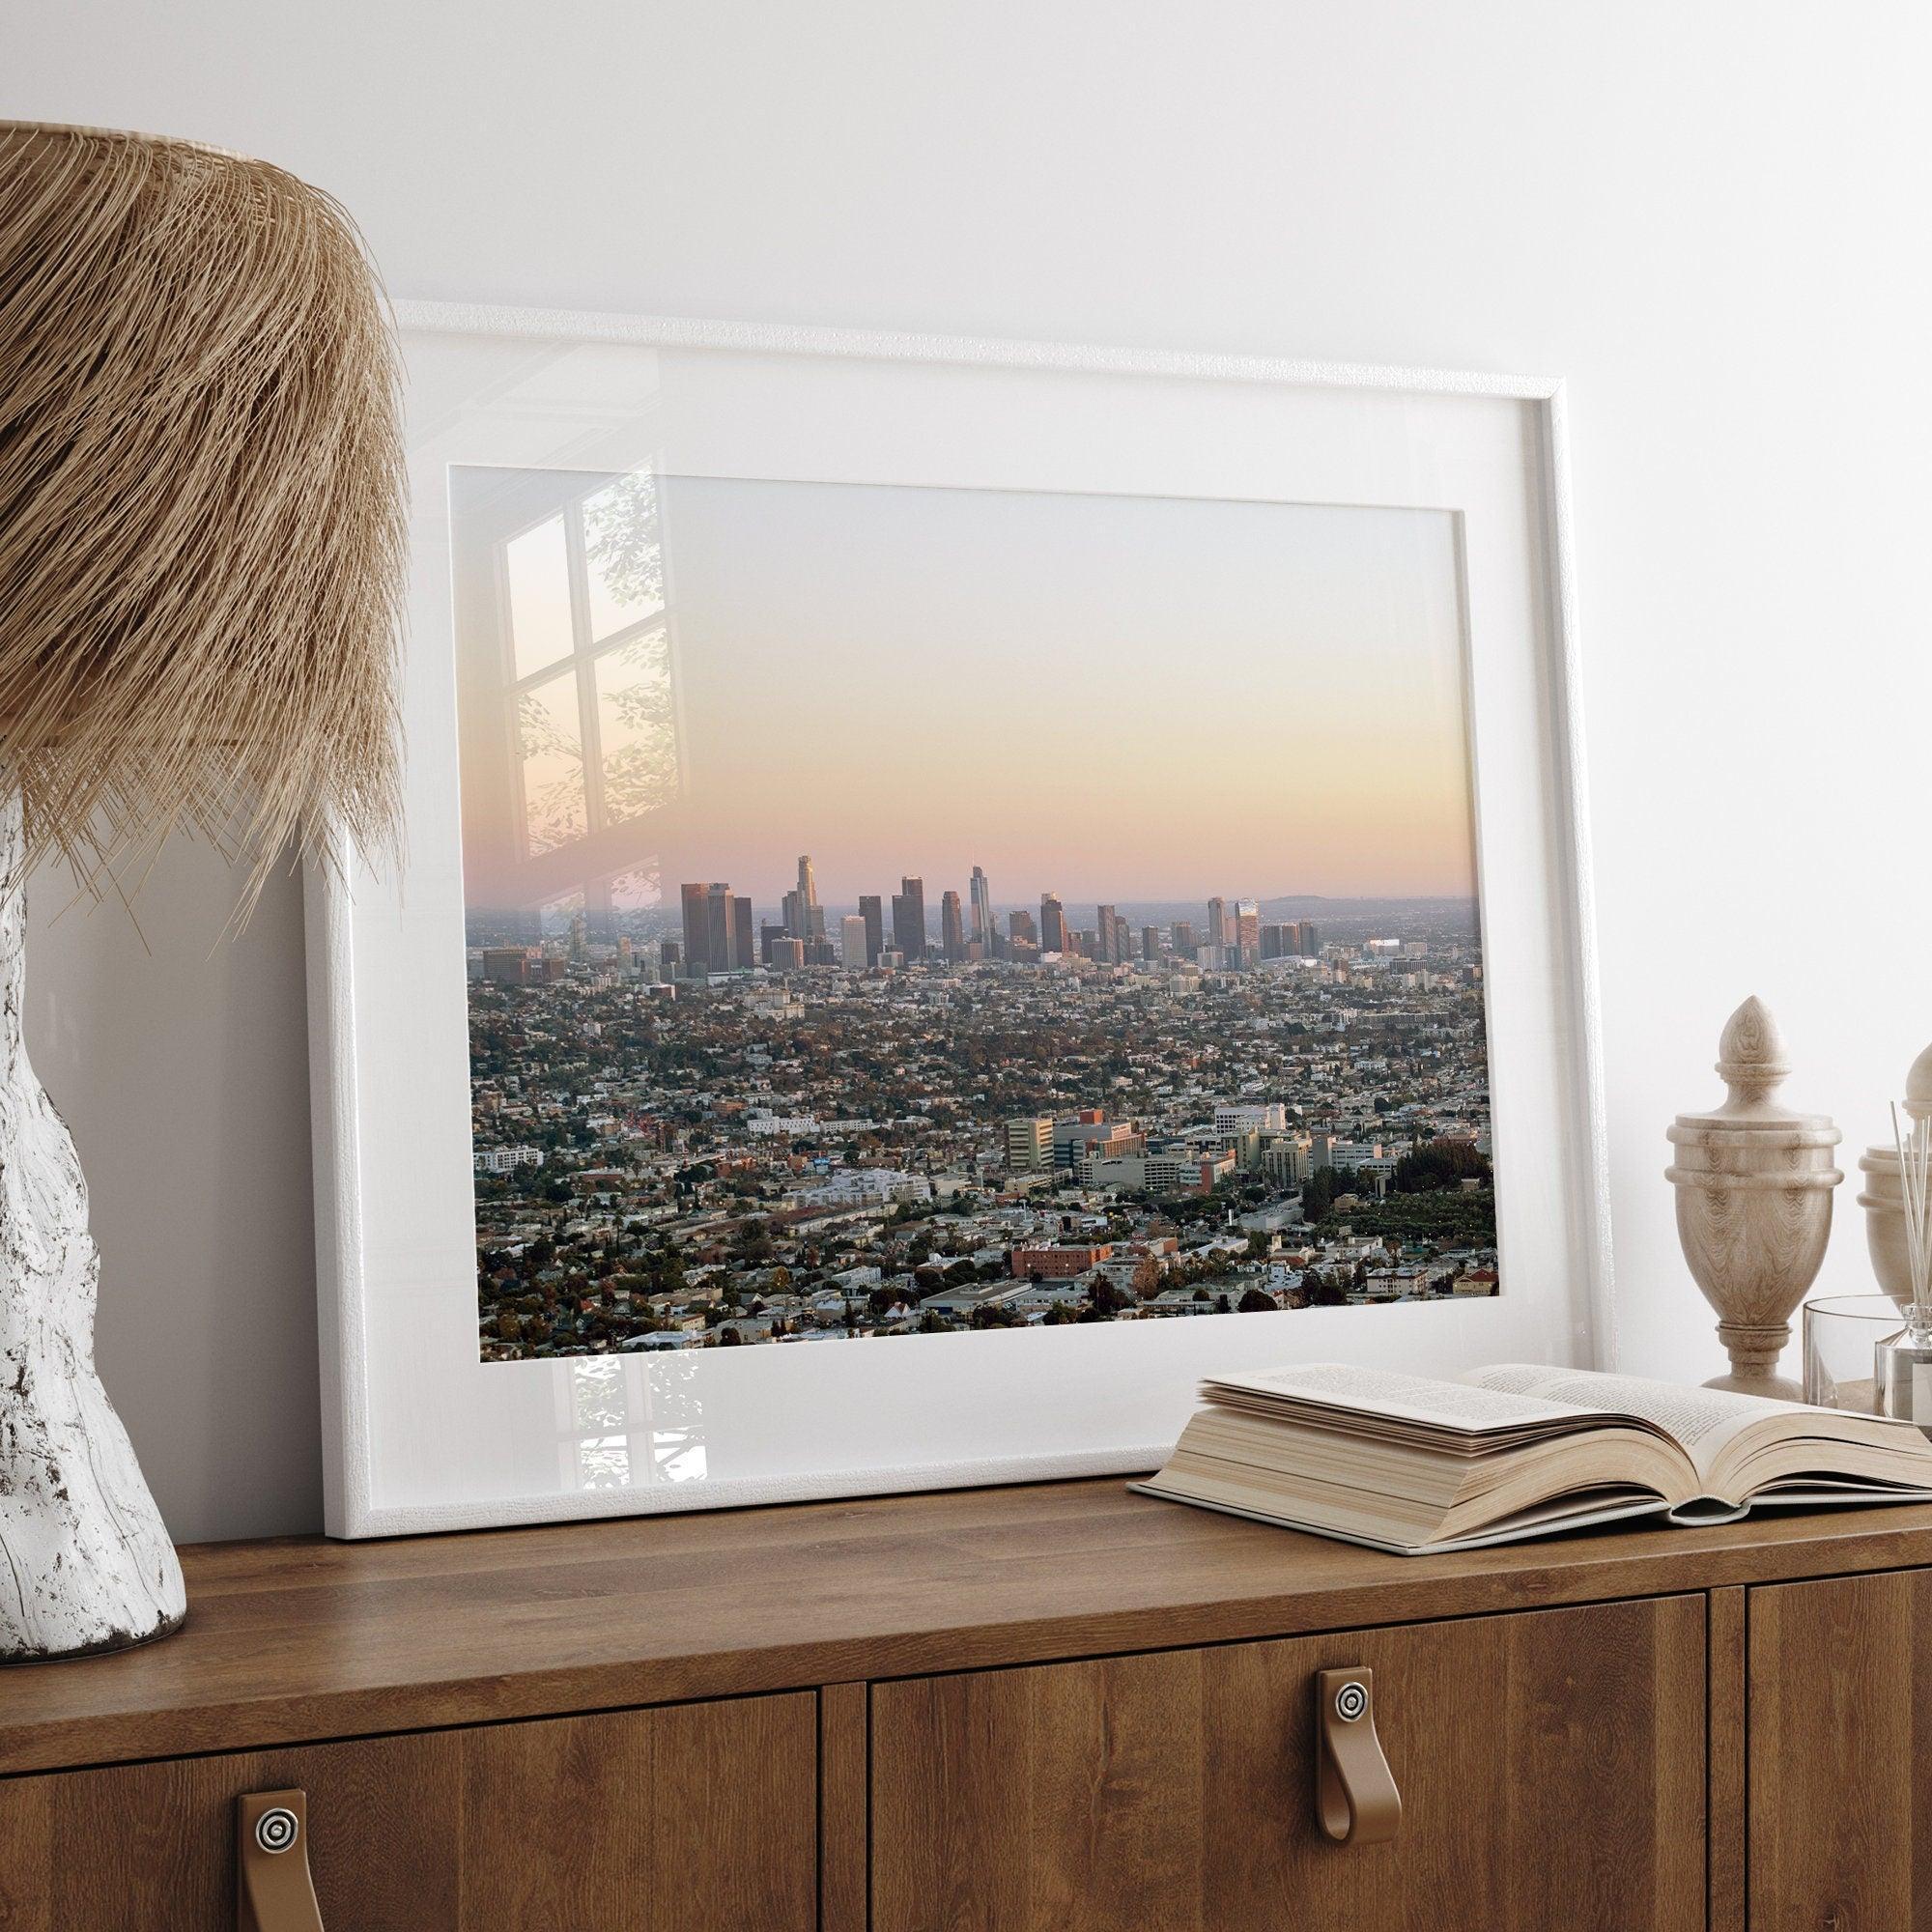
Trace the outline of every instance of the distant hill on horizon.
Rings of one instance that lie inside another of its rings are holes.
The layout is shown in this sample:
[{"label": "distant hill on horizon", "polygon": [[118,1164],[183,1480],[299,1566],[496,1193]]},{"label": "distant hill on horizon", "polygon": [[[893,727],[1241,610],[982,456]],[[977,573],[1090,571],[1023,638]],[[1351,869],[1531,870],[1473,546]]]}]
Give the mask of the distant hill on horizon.
[{"label": "distant hill on horizon", "polygon": [[1325,908],[1343,910],[1358,908],[1468,906],[1477,903],[1474,895],[1372,895],[1343,896],[1302,894],[1281,895],[1257,901],[1262,915]]},{"label": "distant hill on horizon", "polygon": [[[1279,895],[1256,900],[1259,917],[1264,924],[1294,920],[1363,920],[1433,917],[1458,912],[1473,913],[1478,901],[1471,895],[1346,897],[1311,894]],[[1206,900],[1169,901],[1114,901],[1117,911],[1131,923],[1168,923],[1179,920],[1206,925]],[[1062,897],[1071,921],[1078,925],[1092,907],[1088,900]],[[1228,916],[1233,917],[1237,898],[1227,896]]]}]

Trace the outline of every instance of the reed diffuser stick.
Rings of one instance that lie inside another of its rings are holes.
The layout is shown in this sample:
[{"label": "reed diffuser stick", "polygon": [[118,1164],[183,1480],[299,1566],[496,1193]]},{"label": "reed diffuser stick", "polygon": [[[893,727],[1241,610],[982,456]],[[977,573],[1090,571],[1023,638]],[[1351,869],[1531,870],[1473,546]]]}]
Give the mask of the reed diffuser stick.
[{"label": "reed diffuser stick", "polygon": [[1891,1112],[1900,1171],[1900,1181],[1912,1295],[1912,1327],[1916,1340],[1932,1333],[1932,1118],[1916,1117],[1910,1105],[1904,1110],[1892,1102]]}]

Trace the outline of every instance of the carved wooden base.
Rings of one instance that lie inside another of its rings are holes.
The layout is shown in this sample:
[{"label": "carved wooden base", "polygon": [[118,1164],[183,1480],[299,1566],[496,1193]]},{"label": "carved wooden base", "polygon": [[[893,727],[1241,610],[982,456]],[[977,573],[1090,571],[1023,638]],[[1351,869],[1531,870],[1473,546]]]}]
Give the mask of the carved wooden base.
[{"label": "carved wooden base", "polygon": [[1731,1374],[1708,1379],[1703,1385],[1707,1388],[1758,1396],[1777,1401],[1800,1402],[1805,1400],[1801,1383],[1774,1375],[1747,1375]]},{"label": "carved wooden base", "polygon": [[[0,893],[0,1662],[17,1662],[121,1649],[179,1628],[185,1614],[185,1587],[175,1552],[122,1426],[95,1371],[92,1341],[99,1259],[87,1228],[87,1190],[71,1137],[29,1065],[22,1038],[24,893]],[[0,803],[0,878],[17,877],[20,852],[19,803],[10,792]]]},{"label": "carved wooden base", "polygon": [[1703,1386],[1787,1401],[1803,1401],[1802,1386],[1776,1374],[1777,1366],[1791,1337],[1789,1322],[1752,1324],[1719,1321],[1718,1335],[1731,1360],[1730,1372],[1707,1381]]}]

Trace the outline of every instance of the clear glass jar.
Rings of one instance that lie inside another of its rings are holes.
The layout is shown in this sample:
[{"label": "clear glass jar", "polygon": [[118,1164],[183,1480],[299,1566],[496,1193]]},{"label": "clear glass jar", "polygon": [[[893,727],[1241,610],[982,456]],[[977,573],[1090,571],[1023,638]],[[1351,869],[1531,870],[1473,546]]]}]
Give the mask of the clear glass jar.
[{"label": "clear glass jar", "polygon": [[1902,1339],[1906,1324],[1898,1307],[1887,1294],[1823,1296],[1806,1303],[1803,1311],[1803,1375],[1804,1401],[1819,1406],[1866,1413],[1881,1413],[1875,1372],[1875,1352],[1879,1344]]}]

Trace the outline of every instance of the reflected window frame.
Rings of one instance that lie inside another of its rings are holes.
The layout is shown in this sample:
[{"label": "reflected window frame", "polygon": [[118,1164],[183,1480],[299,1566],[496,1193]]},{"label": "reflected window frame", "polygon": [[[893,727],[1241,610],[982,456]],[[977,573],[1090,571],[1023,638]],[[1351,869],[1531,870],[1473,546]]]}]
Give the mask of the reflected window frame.
[{"label": "reflected window frame", "polygon": [[[522,737],[522,703],[526,696],[570,673],[574,675],[584,839],[592,839],[611,825],[633,822],[629,816],[612,818],[607,794],[598,679],[600,662],[655,634],[660,635],[673,722],[671,733],[676,790],[683,783],[683,733],[677,726],[678,693],[673,643],[673,600],[663,528],[664,507],[659,468],[650,461],[613,477],[605,472],[585,479],[587,485],[493,539],[491,558],[500,648],[499,672],[520,859],[528,861],[559,848],[533,845]],[[658,605],[629,624],[593,637],[590,546],[585,525],[585,507],[626,477],[650,476],[656,497],[658,568],[662,589]],[[562,520],[571,647],[520,675],[509,558],[511,547],[558,519]]]}]

